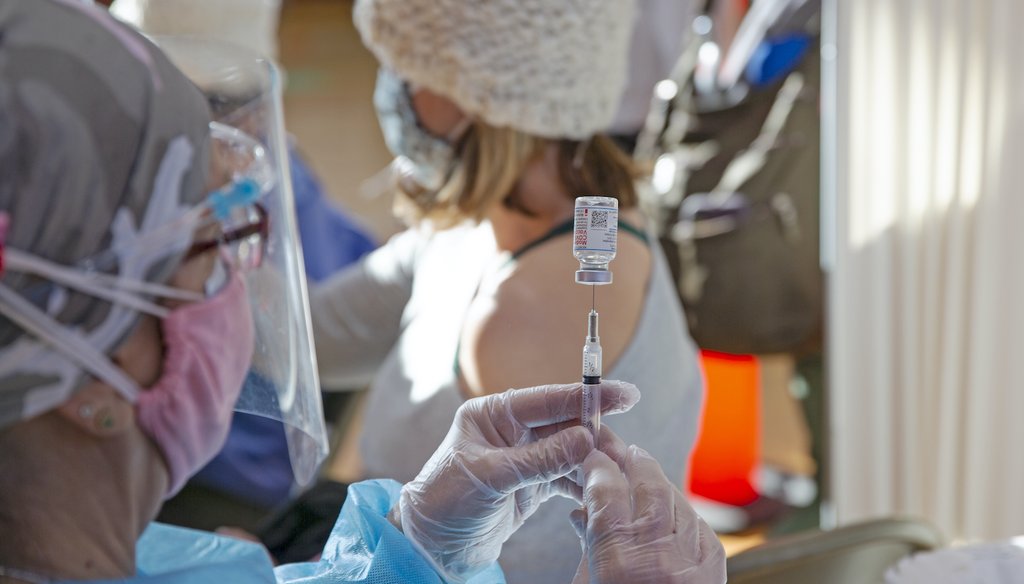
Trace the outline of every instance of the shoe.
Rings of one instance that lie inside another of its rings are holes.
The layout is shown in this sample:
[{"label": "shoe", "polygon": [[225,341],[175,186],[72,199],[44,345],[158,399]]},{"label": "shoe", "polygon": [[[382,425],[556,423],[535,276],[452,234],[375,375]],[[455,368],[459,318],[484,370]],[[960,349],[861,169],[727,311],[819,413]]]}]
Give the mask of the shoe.
[{"label": "shoe", "polygon": [[690,493],[687,498],[694,509],[717,534],[734,534],[777,522],[795,510],[812,504],[817,496],[817,486],[814,480],[810,477],[788,473],[769,466],[760,466],[756,472],[754,485],[758,492],[757,499],[745,505],[734,505],[713,500]]},{"label": "shoe", "polygon": [[791,507],[798,508],[805,507],[813,503],[817,496],[818,490],[814,478],[804,475],[792,474],[769,465],[760,465],[755,472],[754,485],[759,494],[765,497],[776,499]]},{"label": "shoe", "polygon": [[749,518],[742,507],[716,501],[691,493],[687,495],[687,500],[700,517],[717,533],[722,534],[736,533],[745,530],[750,524]]}]

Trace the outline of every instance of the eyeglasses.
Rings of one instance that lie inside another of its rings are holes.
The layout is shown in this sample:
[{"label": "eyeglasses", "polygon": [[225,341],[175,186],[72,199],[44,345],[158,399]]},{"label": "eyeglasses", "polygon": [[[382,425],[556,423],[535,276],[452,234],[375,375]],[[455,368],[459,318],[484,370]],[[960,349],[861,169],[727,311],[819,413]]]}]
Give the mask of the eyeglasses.
[{"label": "eyeglasses", "polygon": [[224,229],[217,237],[194,242],[184,257],[186,261],[216,248],[227,251],[235,266],[240,269],[247,270],[258,268],[266,254],[270,228],[269,214],[262,204],[256,203],[236,210],[232,214],[238,217],[232,217],[233,225]]}]

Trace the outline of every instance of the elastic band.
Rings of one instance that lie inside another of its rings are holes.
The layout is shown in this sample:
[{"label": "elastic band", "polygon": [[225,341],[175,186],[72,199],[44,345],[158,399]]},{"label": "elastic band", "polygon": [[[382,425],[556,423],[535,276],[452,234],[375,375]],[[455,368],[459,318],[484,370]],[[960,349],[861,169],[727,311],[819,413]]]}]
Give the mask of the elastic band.
[{"label": "elastic band", "polygon": [[472,124],[473,119],[469,117],[464,117],[449,131],[445,139],[450,144],[456,144],[468,130]]},{"label": "elastic band", "polygon": [[589,147],[592,138],[589,137],[584,140],[579,142],[573,157],[572,165],[574,169],[579,170],[582,168],[584,159],[586,152]]},{"label": "elastic band", "polygon": [[124,290],[106,287],[101,284],[102,279],[85,276],[77,270],[60,265],[41,258],[35,257],[15,249],[6,249],[6,265],[11,270],[43,277],[51,281],[104,300],[122,305],[161,318],[166,318],[170,313],[169,309]]},{"label": "elastic band", "polygon": [[115,288],[127,291],[149,294],[163,298],[194,302],[203,301],[206,297],[199,293],[160,284],[153,283],[141,280],[136,280],[110,274],[96,273],[85,273],[83,277],[103,282]]},{"label": "elastic band", "polygon": [[138,385],[122,370],[113,365],[107,357],[93,346],[89,341],[76,331],[60,324],[38,308],[5,285],[0,284],[0,313],[16,324],[42,341],[61,352],[91,374],[109,384],[131,402],[135,402],[140,392]]}]

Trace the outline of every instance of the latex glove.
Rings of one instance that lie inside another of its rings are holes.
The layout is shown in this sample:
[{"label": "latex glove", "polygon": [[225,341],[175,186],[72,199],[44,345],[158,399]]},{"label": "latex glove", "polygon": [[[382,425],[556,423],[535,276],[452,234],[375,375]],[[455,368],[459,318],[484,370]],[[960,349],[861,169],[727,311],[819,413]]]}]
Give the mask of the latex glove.
[{"label": "latex glove", "polygon": [[726,582],[725,550],[713,532],[688,504],[683,494],[666,477],[658,462],[645,451],[635,446],[625,447],[621,440],[606,428],[601,428],[600,449],[592,451],[583,464],[585,508],[573,512],[571,519],[583,543],[584,555],[573,583],[654,583],[721,584]]},{"label": "latex glove", "polygon": [[[448,435],[415,479],[403,487],[397,510],[403,532],[450,582],[463,582],[497,560],[503,543],[547,499],[557,494],[580,499],[581,488],[565,476],[577,469],[594,447],[590,432],[578,425],[582,401],[582,385],[572,384],[512,390],[467,401],[458,410]],[[631,384],[608,381],[602,383],[602,411],[606,414],[625,412],[639,400],[639,391]],[[396,512],[393,508],[391,518],[394,524]]]}]

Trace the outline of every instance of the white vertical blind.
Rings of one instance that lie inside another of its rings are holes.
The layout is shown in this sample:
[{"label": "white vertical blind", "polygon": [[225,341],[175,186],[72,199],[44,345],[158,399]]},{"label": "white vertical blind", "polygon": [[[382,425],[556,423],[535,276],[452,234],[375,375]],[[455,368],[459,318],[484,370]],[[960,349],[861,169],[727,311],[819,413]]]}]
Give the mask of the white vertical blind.
[{"label": "white vertical blind", "polygon": [[1020,0],[832,0],[835,58],[834,101],[823,106],[826,114],[835,112],[831,178],[834,245],[825,255],[830,258],[830,338],[833,498],[839,523],[895,513],[914,514],[933,520],[950,537],[993,538],[1024,534],[1024,132],[1024,3]]}]

